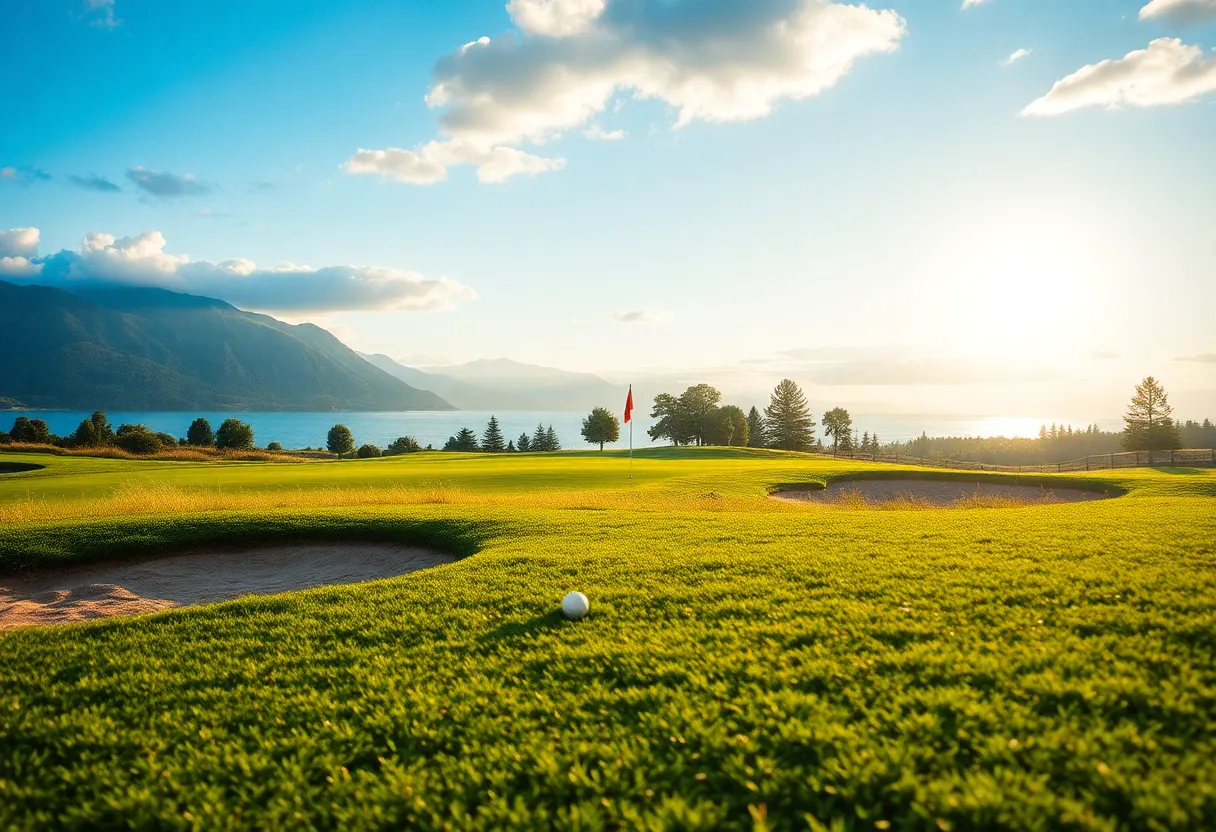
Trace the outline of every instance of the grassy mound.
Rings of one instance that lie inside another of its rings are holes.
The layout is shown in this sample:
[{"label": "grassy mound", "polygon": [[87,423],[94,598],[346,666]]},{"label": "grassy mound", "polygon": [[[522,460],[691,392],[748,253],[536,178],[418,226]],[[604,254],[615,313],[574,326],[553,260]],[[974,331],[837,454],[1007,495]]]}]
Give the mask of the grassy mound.
[{"label": "grassy mound", "polygon": [[[352,537],[419,542],[469,556],[457,563],[399,579],[0,636],[0,826],[313,826],[337,828],[852,828],[1204,828],[1216,824],[1216,477],[1211,472],[1123,471],[1089,477],[1129,494],[1118,501],[973,511],[849,511],[778,503],[765,495],[780,484],[822,482],[878,467],[769,453],[665,451],[638,456],[631,484],[621,455],[420,456],[327,464],[202,464],[42,458],[47,468],[0,480],[0,547],[4,568],[150,551],[202,541]],[[563,593],[586,591],[593,612],[575,624],[556,614]]]}]

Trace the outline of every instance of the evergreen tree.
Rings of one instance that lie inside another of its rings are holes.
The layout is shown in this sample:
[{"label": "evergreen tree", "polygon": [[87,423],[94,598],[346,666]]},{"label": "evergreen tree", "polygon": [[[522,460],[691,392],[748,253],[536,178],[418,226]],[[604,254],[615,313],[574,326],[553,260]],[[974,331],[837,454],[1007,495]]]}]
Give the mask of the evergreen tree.
[{"label": "evergreen tree", "polygon": [[546,432],[546,450],[551,451],[557,451],[561,450],[561,445],[557,435],[551,423]]},{"label": "evergreen tree", "polygon": [[398,455],[406,453],[413,453],[421,450],[419,443],[412,437],[404,436],[396,439],[391,443],[387,447],[384,451],[384,455]]},{"label": "evergreen tree", "polygon": [[539,451],[541,452],[551,450],[547,445],[547,435],[545,430],[543,424],[539,423],[533,435],[530,444],[531,451]]},{"label": "evergreen tree", "polygon": [[194,420],[189,427],[187,433],[187,444],[193,446],[213,446],[215,443],[215,436],[213,432],[212,427],[208,420],[200,417]]},{"label": "evergreen tree", "polygon": [[500,453],[506,450],[499,424],[495,416],[491,415],[489,422],[483,436],[481,448],[484,452],[491,453]]},{"label": "evergreen tree", "polygon": [[598,444],[601,452],[605,443],[619,441],[620,425],[618,418],[605,407],[596,407],[587,418],[583,420],[581,432],[585,440],[591,444]]},{"label": "evergreen tree", "polygon": [[1124,449],[1131,451],[1147,450],[1152,451],[1177,449],[1181,447],[1179,428],[1171,417],[1172,408],[1168,403],[1168,395],[1160,383],[1150,376],[1137,385],[1125,416],[1125,427],[1121,439]]},{"label": "evergreen tree", "polygon": [[822,421],[825,435],[833,438],[833,453],[839,452],[842,448],[846,451],[850,450],[851,444],[852,421],[848,411],[837,406],[823,414]]},{"label": "evergreen tree", "polygon": [[340,457],[355,451],[355,447],[353,435],[349,428],[343,424],[337,424],[330,429],[327,436],[327,449]]},{"label": "evergreen tree", "polygon": [[783,450],[806,451],[811,449],[814,439],[814,422],[805,396],[796,383],[789,379],[783,379],[773,391],[769,406],[765,408],[770,446]]},{"label": "evergreen tree", "polygon": [[513,441],[509,440],[507,445],[506,452],[511,453],[516,453],[517,449]]},{"label": "evergreen tree", "polygon": [[528,452],[531,448],[531,440],[526,432],[521,434],[520,436],[516,441],[516,447],[519,452]]},{"label": "evergreen tree", "polygon": [[479,450],[477,437],[474,431],[469,428],[465,427],[460,429],[456,435],[449,438],[444,447],[444,451],[475,452]]},{"label": "evergreen tree", "polygon": [[878,435],[875,433],[871,435],[871,453],[875,454],[875,455],[879,454],[881,447]]},{"label": "evergreen tree", "polygon": [[869,454],[872,450],[870,436],[868,431],[863,433],[863,434],[860,446],[862,451]]},{"label": "evergreen tree", "polygon": [[760,413],[757,408],[753,406],[750,410],[747,417],[748,429],[748,447],[762,448],[767,446],[766,432],[767,428],[764,418]]}]

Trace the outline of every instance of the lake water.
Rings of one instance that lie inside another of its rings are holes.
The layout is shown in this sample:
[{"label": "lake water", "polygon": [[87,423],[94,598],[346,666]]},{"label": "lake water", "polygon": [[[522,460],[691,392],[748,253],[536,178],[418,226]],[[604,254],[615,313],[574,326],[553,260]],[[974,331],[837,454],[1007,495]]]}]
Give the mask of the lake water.
[{"label": "lake water", "polygon": [[[122,423],[142,423],[152,430],[183,437],[193,418],[206,417],[216,429],[225,418],[237,418],[252,425],[258,446],[278,441],[285,448],[323,447],[330,427],[340,422],[351,429],[357,444],[371,443],[382,448],[399,436],[412,436],[424,447],[429,444],[439,448],[462,427],[470,427],[481,437],[491,413],[472,411],[420,412],[331,412],[309,413],[287,412],[111,412],[107,415],[115,428]],[[1022,417],[984,417],[856,414],[853,423],[859,431],[877,432],[883,442],[913,439],[925,431],[931,436],[1036,436],[1040,425],[1046,420]],[[582,412],[554,411],[501,411],[496,413],[505,439],[516,439],[522,431],[532,435],[538,423],[553,426],[564,449],[590,447],[581,438]],[[0,430],[8,431],[16,415],[44,419],[54,434],[70,434],[91,412],[73,411],[0,411]],[[653,423],[646,412],[634,411],[634,446],[639,448],[654,445],[645,430]],[[622,424],[621,441],[609,447],[627,448],[628,428]]]}]

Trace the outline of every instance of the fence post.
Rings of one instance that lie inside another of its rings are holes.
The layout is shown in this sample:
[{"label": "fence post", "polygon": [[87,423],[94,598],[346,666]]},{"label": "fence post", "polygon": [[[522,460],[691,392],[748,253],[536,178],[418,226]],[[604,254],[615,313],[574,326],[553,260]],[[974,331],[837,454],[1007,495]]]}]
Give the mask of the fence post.
[{"label": "fence post", "polygon": [[1086,471],[1089,472],[1090,470],[1090,457],[1088,456],[1087,455],[1085,459],[1086,463]]}]

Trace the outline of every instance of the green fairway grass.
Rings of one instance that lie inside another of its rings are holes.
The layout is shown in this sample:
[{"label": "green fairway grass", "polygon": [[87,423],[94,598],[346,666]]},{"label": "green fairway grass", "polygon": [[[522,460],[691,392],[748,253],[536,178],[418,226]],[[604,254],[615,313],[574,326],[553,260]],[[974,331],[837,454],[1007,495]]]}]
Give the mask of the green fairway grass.
[{"label": "green fairway grass", "polygon": [[[1125,496],[1087,503],[998,508],[881,511],[776,502],[768,493],[857,475],[935,476],[930,472],[771,451],[656,449],[638,453],[633,465],[619,452],[503,455],[414,454],[377,460],[296,463],[156,462],[4,454],[0,462],[45,467],[0,475],[0,570],[227,542],[369,539],[423,543],[463,556],[456,563],[398,578],[90,623],[0,632],[0,828],[267,828],[1020,829],[1200,829],[1216,827],[1216,471],[1148,469],[1020,478],[1038,485],[1080,485]],[[579,623],[561,620],[558,603],[570,589],[587,593],[592,613]]]}]

